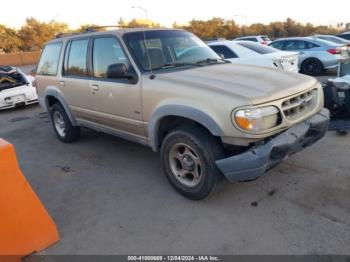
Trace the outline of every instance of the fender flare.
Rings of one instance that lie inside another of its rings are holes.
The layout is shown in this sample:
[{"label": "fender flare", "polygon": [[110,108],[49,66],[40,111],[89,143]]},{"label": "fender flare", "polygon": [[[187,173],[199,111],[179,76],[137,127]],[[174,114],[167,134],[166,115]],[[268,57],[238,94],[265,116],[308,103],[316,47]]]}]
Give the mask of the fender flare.
[{"label": "fender flare", "polygon": [[46,88],[42,96],[42,99],[40,99],[40,104],[45,108],[48,113],[50,112],[50,107],[48,101],[48,97],[50,96],[56,98],[60,103],[63,107],[65,111],[73,126],[76,126],[77,124],[75,118],[72,113],[63,95],[60,90],[56,88],[51,86]]},{"label": "fender flare", "polygon": [[212,135],[217,136],[223,136],[223,132],[219,125],[212,117],[200,110],[189,106],[179,105],[166,105],[158,108],[154,111],[150,119],[148,126],[149,145],[152,147],[153,151],[158,151],[159,142],[158,135],[161,120],[165,117],[170,116],[177,116],[186,118],[194,121],[199,123],[205,127],[210,131]]}]

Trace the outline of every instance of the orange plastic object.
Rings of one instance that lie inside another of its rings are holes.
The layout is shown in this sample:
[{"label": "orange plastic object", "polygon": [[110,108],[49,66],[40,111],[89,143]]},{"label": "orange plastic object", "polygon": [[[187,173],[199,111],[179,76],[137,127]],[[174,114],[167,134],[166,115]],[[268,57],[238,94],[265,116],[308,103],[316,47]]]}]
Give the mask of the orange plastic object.
[{"label": "orange plastic object", "polygon": [[[14,147],[10,144],[2,139],[0,139],[0,256],[7,255],[25,256],[34,252],[38,252],[53,244],[59,240],[58,232],[55,224],[25,178],[22,174],[17,161]],[[12,259],[16,260],[14,256]]]}]

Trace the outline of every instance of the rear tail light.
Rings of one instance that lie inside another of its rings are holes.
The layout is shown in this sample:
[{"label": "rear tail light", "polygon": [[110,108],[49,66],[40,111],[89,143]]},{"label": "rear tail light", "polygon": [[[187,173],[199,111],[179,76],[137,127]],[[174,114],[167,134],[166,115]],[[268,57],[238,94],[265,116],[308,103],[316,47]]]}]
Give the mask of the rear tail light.
[{"label": "rear tail light", "polygon": [[331,48],[333,49],[328,49],[327,52],[334,55],[341,54],[341,49],[337,48]]},{"label": "rear tail light", "polygon": [[269,43],[266,41],[262,41],[261,44],[266,45]]}]

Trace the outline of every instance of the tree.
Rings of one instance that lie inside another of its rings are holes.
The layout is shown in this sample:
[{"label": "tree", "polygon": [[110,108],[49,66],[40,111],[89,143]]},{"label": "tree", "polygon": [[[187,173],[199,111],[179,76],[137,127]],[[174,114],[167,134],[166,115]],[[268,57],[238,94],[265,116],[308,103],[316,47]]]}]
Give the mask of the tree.
[{"label": "tree", "polygon": [[22,51],[33,51],[40,50],[45,42],[55,37],[57,34],[67,32],[69,28],[67,24],[65,23],[58,22],[54,20],[47,22],[42,22],[34,18],[26,18],[26,24],[19,30],[18,34],[22,41]]},{"label": "tree", "polygon": [[12,52],[18,52],[21,48],[22,43],[20,38],[17,35],[16,31],[3,25],[0,25],[0,51],[7,53]]},{"label": "tree", "polygon": [[299,36],[303,35],[301,33],[302,26],[298,23],[290,18],[287,18],[287,19],[284,23],[285,30],[287,34],[287,36]]},{"label": "tree", "polygon": [[181,28],[191,32],[200,37],[204,39],[214,38],[234,38],[240,34],[240,28],[236,24],[234,20],[227,20],[220,18],[215,18],[215,17],[207,21],[203,20],[196,20],[194,19],[188,23],[190,24],[186,26],[180,26],[176,24],[174,25],[178,28]]},{"label": "tree", "polygon": [[132,20],[127,22],[121,18],[120,18],[118,22],[119,27],[120,26],[131,27],[140,27],[151,28],[160,27],[162,26],[158,23],[154,22],[150,20],[144,19],[132,19]]},{"label": "tree", "polygon": [[287,33],[284,27],[284,23],[282,22],[271,22],[267,27],[267,35],[268,35],[273,38],[279,38],[286,37],[287,35]]}]

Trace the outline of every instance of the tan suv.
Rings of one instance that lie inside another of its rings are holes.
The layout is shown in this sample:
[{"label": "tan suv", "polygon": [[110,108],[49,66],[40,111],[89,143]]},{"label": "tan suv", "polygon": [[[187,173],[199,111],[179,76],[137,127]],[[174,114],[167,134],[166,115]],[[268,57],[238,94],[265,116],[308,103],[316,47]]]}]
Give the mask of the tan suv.
[{"label": "tan suv", "polygon": [[320,85],[314,78],[267,68],[243,65],[234,65],[222,59],[197,37],[187,31],[166,29],[134,29],[95,32],[91,30],[83,34],[59,37],[45,44],[38,67],[36,80],[41,104],[50,113],[55,132],[61,141],[69,143],[78,140],[81,127],[86,127],[123,137],[151,147],[155,151],[160,151],[164,173],[177,191],[191,199],[202,199],[214,190],[222,175],[231,181],[246,181],[255,179],[290,155],[312,144],[324,136],[329,120],[329,112],[323,108],[323,93]]}]

